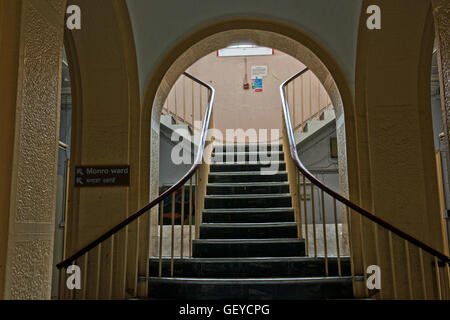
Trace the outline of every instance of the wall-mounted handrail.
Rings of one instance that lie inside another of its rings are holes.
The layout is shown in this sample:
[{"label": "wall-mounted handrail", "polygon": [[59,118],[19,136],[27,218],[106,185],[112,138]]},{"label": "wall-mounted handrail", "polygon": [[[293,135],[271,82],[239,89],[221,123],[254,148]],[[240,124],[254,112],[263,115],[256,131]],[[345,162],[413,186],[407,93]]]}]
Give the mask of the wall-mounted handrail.
[{"label": "wall-mounted handrail", "polygon": [[413,236],[401,230],[384,220],[378,217],[329,188],[314,176],[304,165],[299,158],[293,132],[288,104],[285,90],[287,85],[306,72],[310,69],[305,67],[305,69],[297,73],[282,83],[280,87],[280,91],[285,124],[290,150],[290,154],[296,167],[313,184],[333,198],[339,201],[357,213],[365,217],[375,223],[385,228],[400,237],[406,240],[445,262],[450,264],[450,258],[446,255],[424,243]]},{"label": "wall-mounted handrail", "polygon": [[189,170],[176,184],[169,188],[148,204],[114,227],[63,261],[57,264],[57,269],[67,268],[76,260],[118,232],[163,201],[184,185],[196,172],[202,163],[204,153],[208,130],[210,124],[215,93],[214,88],[208,84],[185,72],[183,74],[195,82],[207,88],[210,94],[209,97],[200,138],[200,142],[195,160],[192,167]]}]

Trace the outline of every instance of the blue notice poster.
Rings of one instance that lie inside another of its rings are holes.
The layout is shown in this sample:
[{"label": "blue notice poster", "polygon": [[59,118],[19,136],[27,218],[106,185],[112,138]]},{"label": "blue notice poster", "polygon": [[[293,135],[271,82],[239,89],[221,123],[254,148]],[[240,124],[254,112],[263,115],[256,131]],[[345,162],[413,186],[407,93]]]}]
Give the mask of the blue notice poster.
[{"label": "blue notice poster", "polygon": [[263,91],[263,87],[262,78],[255,78],[255,92],[261,92]]}]

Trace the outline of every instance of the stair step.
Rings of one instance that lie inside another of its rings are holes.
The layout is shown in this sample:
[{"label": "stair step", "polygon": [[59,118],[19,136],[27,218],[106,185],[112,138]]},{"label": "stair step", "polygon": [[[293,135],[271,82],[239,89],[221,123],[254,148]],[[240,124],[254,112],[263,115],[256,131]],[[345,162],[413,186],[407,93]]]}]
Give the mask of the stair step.
[{"label": "stair step", "polygon": [[217,258],[240,257],[284,257],[305,256],[305,241],[302,239],[292,238],[294,239],[198,239],[193,241],[193,257],[204,258]]},{"label": "stair step", "polygon": [[243,208],[239,209],[205,209],[203,212],[203,223],[244,223],[267,222],[291,222],[295,221],[293,208]]},{"label": "stair step", "polygon": [[209,183],[223,183],[246,182],[283,182],[287,181],[287,172],[285,171],[272,172],[272,174],[263,174],[259,171],[246,171],[242,172],[209,172]]},{"label": "stair step", "polygon": [[280,238],[293,238],[297,237],[297,224],[294,222],[281,222],[277,223],[212,223],[202,224],[200,227],[200,239],[259,239]]},{"label": "stair step", "polygon": [[284,194],[251,194],[209,195],[205,196],[205,209],[224,208],[252,208],[271,207],[269,208],[278,207],[292,207],[292,199],[290,193]]},{"label": "stair step", "polygon": [[266,163],[262,164],[262,163],[249,162],[221,163],[217,163],[211,164],[210,169],[211,172],[232,172],[253,171],[257,171],[259,172],[267,170],[271,170],[286,171],[286,163],[278,161],[271,161],[270,163]]},{"label": "stair step", "polygon": [[275,278],[217,279],[181,278],[161,278],[153,277],[149,279],[149,298],[153,297],[167,299],[196,299],[203,300],[232,299],[236,300],[277,299],[340,299],[353,298],[351,277],[322,277],[300,278]]},{"label": "stair step", "polygon": [[[181,277],[215,278],[264,277],[309,277],[325,275],[325,259],[320,257],[319,258],[305,257],[280,257],[278,258],[194,258],[174,259],[174,277]],[[336,257],[328,257],[328,262],[329,276],[338,276],[338,261]],[[341,268],[343,277],[351,275],[350,268],[350,259],[347,257],[341,257]],[[150,276],[157,276],[159,271],[159,258],[151,258],[149,272]],[[162,261],[162,276],[170,276],[170,271],[171,259],[165,257]]]},{"label": "stair step", "polygon": [[232,151],[237,152],[235,151],[242,152],[258,152],[263,153],[267,151],[282,151],[282,144],[271,144],[269,143],[264,145],[260,144],[242,144],[236,143],[238,144],[216,144],[213,151],[217,152],[227,152]]},{"label": "stair step", "polygon": [[289,193],[289,183],[285,182],[255,182],[251,183],[211,183],[207,185],[207,194],[217,194],[215,195],[224,194],[266,194],[285,193]]},{"label": "stair step", "polygon": [[212,163],[219,163],[223,162],[228,163],[248,161],[256,162],[263,161],[267,162],[268,161],[284,161],[284,151],[274,151],[256,152],[252,151],[240,152],[234,152],[236,151],[231,152],[213,151],[212,156]]}]

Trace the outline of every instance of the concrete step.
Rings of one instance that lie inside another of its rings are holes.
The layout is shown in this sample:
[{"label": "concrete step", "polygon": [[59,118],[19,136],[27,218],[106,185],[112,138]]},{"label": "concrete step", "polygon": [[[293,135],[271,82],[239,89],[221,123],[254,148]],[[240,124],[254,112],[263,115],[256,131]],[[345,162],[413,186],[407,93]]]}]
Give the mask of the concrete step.
[{"label": "concrete step", "polygon": [[212,153],[212,163],[216,163],[227,162],[225,163],[234,162],[257,162],[280,161],[284,161],[284,151],[270,151],[259,153],[261,152],[251,152],[253,151],[245,152],[222,152],[218,151]]},{"label": "concrete step", "polygon": [[245,278],[247,279],[236,278],[227,279],[219,278],[210,279],[204,278],[161,278],[153,277],[149,279],[149,298],[154,297],[168,299],[216,300],[223,299],[246,300],[302,299],[346,299],[353,298],[351,277],[322,277],[300,278]]},{"label": "concrete step", "polygon": [[246,171],[242,172],[210,172],[208,180],[209,183],[218,183],[251,182],[287,182],[287,172],[283,171],[273,172],[273,174],[262,174],[258,171],[254,172],[250,171]]},{"label": "concrete step", "polygon": [[282,151],[282,144],[270,144],[270,143],[265,145],[257,144],[216,144],[214,147],[213,151],[216,152],[258,152],[262,153],[266,151]]},{"label": "concrete step", "polygon": [[293,208],[281,208],[252,208],[230,209],[205,209],[203,212],[203,223],[235,223],[278,222],[291,222],[295,221]]},{"label": "concrete step", "polygon": [[211,183],[207,185],[207,194],[213,194],[217,195],[226,194],[268,194],[285,193],[289,193],[289,182],[252,182],[248,183],[242,182],[244,183]]},{"label": "concrete step", "polygon": [[297,237],[297,224],[294,222],[279,222],[275,223],[205,223],[200,226],[200,239],[259,239],[282,238],[293,238]]},{"label": "concrete step", "polygon": [[266,207],[270,208],[279,207],[292,207],[292,199],[290,193],[284,194],[250,194],[208,195],[205,196],[205,209],[232,208],[257,208]]},{"label": "concrete step", "polygon": [[293,238],[291,239],[198,239],[193,241],[193,257],[197,258],[221,258],[244,257],[284,257],[305,256],[305,241],[302,239]]},{"label": "concrete step", "polygon": [[[306,257],[250,258],[194,258],[174,259],[174,277],[181,277],[208,278],[243,278],[250,277],[254,278],[259,277],[308,277],[321,276],[325,275],[325,259],[321,257],[316,258]],[[328,257],[328,262],[329,276],[338,276],[338,259],[335,257]],[[341,269],[341,275],[348,276],[351,274],[349,257],[340,257]],[[159,259],[155,257],[150,259],[150,266],[149,273],[151,277],[159,275]],[[170,276],[171,258],[164,258],[162,261],[162,276]]]},{"label": "concrete step", "polygon": [[211,164],[210,169],[211,172],[232,172],[253,171],[257,171],[259,172],[264,169],[267,170],[270,168],[272,170],[286,171],[286,163],[279,161],[273,161],[267,164],[247,162],[222,163],[217,163]]}]

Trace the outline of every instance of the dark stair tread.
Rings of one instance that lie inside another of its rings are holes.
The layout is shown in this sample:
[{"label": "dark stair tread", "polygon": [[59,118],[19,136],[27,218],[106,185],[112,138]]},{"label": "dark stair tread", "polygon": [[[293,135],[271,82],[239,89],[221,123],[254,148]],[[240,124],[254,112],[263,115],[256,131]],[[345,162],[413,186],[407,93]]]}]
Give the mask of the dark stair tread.
[{"label": "dark stair tread", "polygon": [[295,222],[263,222],[259,223],[205,223],[201,224],[201,227],[210,228],[246,228],[253,227],[257,228],[278,227],[297,227],[297,223]]},{"label": "dark stair tread", "polygon": [[[226,152],[226,151],[237,150],[253,151],[258,152],[263,152],[260,147],[260,144],[222,144],[220,145],[216,145],[214,146],[214,150],[220,150]],[[264,149],[264,151],[268,150],[281,151],[283,146],[282,144],[272,144],[268,143],[270,144],[265,144]]]},{"label": "dark stair tread", "polygon": [[208,183],[224,183],[247,182],[272,182],[276,181],[281,182],[286,182],[288,179],[286,171],[274,170],[261,172],[259,171],[250,171],[228,172],[210,172],[208,178]]},{"label": "dark stair tread", "polygon": [[207,186],[207,194],[211,195],[214,194],[218,195],[223,194],[280,194],[289,192],[289,182],[278,181],[280,182],[238,182],[208,183]]},{"label": "dark stair tread", "polygon": [[[231,153],[234,155],[239,154],[237,155],[244,154],[249,154],[254,155],[252,154],[260,155],[261,153],[265,156],[269,154],[269,155],[278,154],[284,154],[284,152],[280,150],[275,149],[273,150],[267,150],[262,152],[258,151],[244,151],[240,150],[238,151],[234,150],[233,149]],[[214,150],[213,149],[213,154],[224,154],[224,155],[228,154],[227,150],[226,149],[218,151]]]},{"label": "dark stair tread", "polygon": [[[257,151],[244,151],[241,150],[237,151],[232,151],[231,153],[235,158],[240,159],[244,158],[244,156],[253,156],[252,159],[259,159],[261,154],[261,152]],[[266,157],[271,158],[275,155],[284,156],[284,152],[283,151],[275,150],[269,150],[262,153],[264,160],[267,160]],[[213,160],[214,160],[214,156],[222,156],[223,159],[226,159],[226,156],[231,154],[226,151],[215,151],[215,149],[212,153]]]},{"label": "dark stair tread", "polygon": [[[272,258],[262,257],[242,257],[240,258],[176,258],[173,260],[174,272],[174,277],[231,278],[245,278],[290,277],[312,277],[325,275],[325,257],[276,257]],[[338,276],[338,257],[328,257],[328,276]],[[159,257],[151,257],[149,263],[149,268],[150,276],[154,276],[159,274]],[[348,276],[351,274],[349,257],[341,257],[340,259],[342,276]],[[168,257],[163,257],[161,261],[162,263],[162,276],[166,276],[170,275],[171,265],[172,260]]]},{"label": "dark stair tread", "polygon": [[250,238],[248,239],[198,239],[193,241],[193,256],[196,257],[251,257],[269,257],[292,256],[305,256],[305,242],[303,239],[293,238],[271,238],[255,239]]},{"label": "dark stair tread", "polygon": [[352,276],[343,276],[341,277],[286,277],[264,278],[209,278],[177,277],[149,277],[150,280],[170,281],[177,282],[188,281],[192,283],[223,283],[227,284],[240,283],[266,283],[289,282],[300,282],[304,283],[309,282],[314,282],[318,281],[322,282],[345,281],[352,280]]},{"label": "dark stair tread", "polygon": [[234,182],[236,183],[225,182],[221,183],[221,182],[208,183],[207,186],[214,187],[249,187],[270,186],[289,186],[289,183],[280,181],[280,182],[274,181],[276,182]]},{"label": "dark stair tread", "polygon": [[305,239],[289,238],[275,238],[271,239],[197,239],[192,241],[197,242],[216,244],[223,244],[221,243],[230,244],[237,244],[244,243],[242,244],[264,243],[304,243]]},{"label": "dark stair tread", "polygon": [[253,161],[248,160],[250,161],[244,161],[224,162],[215,162],[211,163],[211,166],[231,166],[229,167],[236,166],[244,165],[253,166],[261,166],[268,165],[276,163],[280,164],[284,164],[287,163],[283,160],[263,160],[264,163],[261,163],[261,160]]},{"label": "dark stair tread", "polygon": [[294,222],[273,222],[269,223],[203,223],[200,227],[200,239],[225,239],[246,238],[268,239],[277,238],[292,238],[297,236],[297,224]]},{"label": "dark stair tread", "polygon": [[200,299],[272,299],[323,299],[346,298],[353,298],[352,289],[352,277],[322,277],[300,278],[295,277],[281,278],[230,278],[226,279],[220,278],[165,278],[151,277],[149,280],[149,297],[155,296],[175,299],[179,298]]},{"label": "dark stair tread", "polygon": [[217,151],[213,151],[211,161],[212,164],[221,163],[221,162],[226,163],[232,163],[240,160],[249,161],[255,161],[260,162],[262,159],[264,162],[278,159],[276,160],[284,161],[285,156],[283,151],[268,151],[263,153],[251,151],[233,151],[231,154],[226,152]]},{"label": "dark stair tread", "polygon": [[293,208],[281,207],[276,207],[272,208],[234,208],[204,209],[203,212],[203,223],[244,223],[277,222],[291,222],[295,221],[294,212]]},{"label": "dark stair tread", "polygon": [[[270,261],[279,262],[299,262],[320,261],[324,261],[324,256],[313,257],[311,256],[305,256],[301,257],[295,256],[290,257],[288,256],[286,257],[256,257],[216,258],[203,258],[183,257],[185,258],[175,257],[174,260],[175,262],[198,263],[219,263],[246,262],[250,263],[257,262],[266,262]],[[157,256],[150,257],[150,261],[157,262],[159,261],[159,257]],[[342,261],[351,259],[349,256],[339,256]],[[326,256],[330,260],[337,259],[337,256]],[[163,257],[162,260],[165,261],[169,261],[172,259],[169,257]]]},{"label": "dark stair tread", "polygon": [[210,172],[259,172],[259,173],[263,172],[286,171],[286,163],[283,161],[270,161],[266,163],[259,163],[253,162],[246,161],[248,162],[232,162],[212,163],[210,167]]},{"label": "dark stair tread", "polygon": [[272,198],[291,198],[291,195],[288,193],[277,193],[273,194],[222,194],[206,195],[205,198],[208,199],[245,199],[250,198],[254,199],[255,198],[260,199],[265,198],[263,199]]},{"label": "dark stair tread", "polygon": [[[231,172],[210,172],[209,175],[218,176],[253,176],[257,175],[257,176],[261,175],[261,172],[257,171],[235,171]],[[277,173],[275,174],[287,174],[287,171],[274,171],[272,171]],[[272,176],[268,174],[267,176]]]},{"label": "dark stair tread", "polygon": [[287,207],[292,206],[292,196],[288,193],[268,193],[257,194],[253,193],[243,194],[235,194],[211,194],[205,196],[205,208],[252,208],[264,206],[277,207]]},{"label": "dark stair tread", "polygon": [[293,208],[280,207],[281,208],[247,208],[231,209],[233,208],[226,209],[222,208],[218,209],[203,209],[203,223],[248,223],[271,222],[291,222],[295,221],[294,212]]},{"label": "dark stair tread", "polygon": [[251,213],[272,212],[294,212],[294,209],[291,207],[277,207],[273,208],[218,208],[204,209],[203,212],[206,213],[246,213],[250,212]]}]

